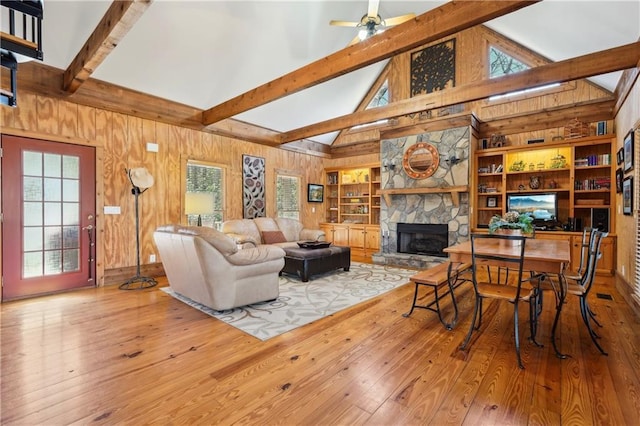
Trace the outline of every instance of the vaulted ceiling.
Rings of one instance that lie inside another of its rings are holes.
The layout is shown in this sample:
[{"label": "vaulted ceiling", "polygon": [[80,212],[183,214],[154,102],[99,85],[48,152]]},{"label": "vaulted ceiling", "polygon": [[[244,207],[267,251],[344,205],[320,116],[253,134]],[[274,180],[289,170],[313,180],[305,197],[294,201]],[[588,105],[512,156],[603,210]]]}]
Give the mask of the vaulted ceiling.
[{"label": "vaulted ceiling", "polygon": [[[313,1],[174,1],[157,0],[143,3],[137,12],[124,20],[131,28],[122,32],[86,76],[207,111],[233,99],[227,106],[237,106],[251,97],[242,95],[343,49],[355,35],[355,28],[328,26],[331,19],[358,21],[367,11],[367,1]],[[640,1],[580,1],[544,0],[488,21],[486,26],[555,62],[639,41],[640,36]],[[284,91],[277,100],[260,92],[254,92],[250,110],[226,108],[232,118],[279,132],[286,132],[353,112],[386,64],[385,59],[286,96],[288,85],[295,90],[298,80],[278,81]],[[72,62],[111,6],[109,1],[70,1],[46,0],[43,27],[44,63],[62,70],[72,69]],[[420,15],[443,5],[443,1],[402,1],[380,0],[379,13],[384,18],[410,13]],[[611,92],[616,88],[621,72],[592,77],[593,81]],[[321,135],[313,135],[308,138],[328,145],[333,141],[336,131]],[[502,2],[475,2],[477,7],[486,7],[482,4]],[[354,53],[367,54],[355,48]],[[83,78],[80,71],[73,75]]]}]

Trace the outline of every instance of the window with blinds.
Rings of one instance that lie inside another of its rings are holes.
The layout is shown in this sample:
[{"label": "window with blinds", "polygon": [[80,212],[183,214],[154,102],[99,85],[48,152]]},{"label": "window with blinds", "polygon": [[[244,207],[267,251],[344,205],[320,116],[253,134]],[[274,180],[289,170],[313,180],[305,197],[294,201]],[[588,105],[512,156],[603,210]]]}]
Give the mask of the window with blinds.
[{"label": "window with blinds", "polygon": [[276,177],[276,213],[277,217],[299,219],[300,213],[300,186],[301,188],[300,178],[296,176],[290,176],[279,174]]},{"label": "window with blinds", "polygon": [[[635,289],[634,296],[640,304],[640,192],[636,186],[633,192],[633,208],[635,209],[636,221],[636,231],[635,266]],[[634,184],[635,185],[640,185],[640,168],[638,165],[640,157],[640,123],[636,123],[636,127],[634,137]]]},{"label": "window with blinds", "polygon": [[187,224],[194,225],[198,223],[199,217],[203,226],[207,226],[219,229],[224,219],[224,169],[207,163],[190,160],[187,162],[186,173],[185,212],[187,215]]}]

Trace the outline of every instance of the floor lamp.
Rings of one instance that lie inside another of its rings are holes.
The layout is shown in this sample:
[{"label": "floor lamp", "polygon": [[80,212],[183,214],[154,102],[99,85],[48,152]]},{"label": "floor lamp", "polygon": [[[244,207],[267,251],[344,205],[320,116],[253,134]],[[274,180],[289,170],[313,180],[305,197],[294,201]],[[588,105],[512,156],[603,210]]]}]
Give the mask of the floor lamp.
[{"label": "floor lamp", "polygon": [[140,259],[139,214],[139,196],[152,186],[154,182],[153,176],[144,168],[136,168],[125,170],[132,185],[131,191],[135,198],[135,214],[136,236],[136,252],[137,258],[136,275],[118,287],[123,290],[138,290],[152,287],[157,285],[157,281],[153,278],[141,276],[140,269]]}]

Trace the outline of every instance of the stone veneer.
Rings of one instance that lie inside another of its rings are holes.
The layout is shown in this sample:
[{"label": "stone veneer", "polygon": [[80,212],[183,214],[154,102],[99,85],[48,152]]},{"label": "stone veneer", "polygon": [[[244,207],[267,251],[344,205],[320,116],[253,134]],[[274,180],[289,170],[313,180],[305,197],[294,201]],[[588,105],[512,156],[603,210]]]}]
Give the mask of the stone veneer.
[{"label": "stone veneer", "polygon": [[[470,127],[466,126],[442,131],[429,132],[400,138],[381,141],[381,164],[395,164],[395,170],[381,168],[381,189],[418,188],[442,188],[465,185],[469,186]],[[449,246],[469,239],[469,192],[460,193],[460,205],[454,207],[450,193],[391,195],[391,205],[387,205],[383,197],[381,204],[380,222],[382,251],[372,257],[376,263],[424,268],[443,262],[445,258],[401,253],[397,253],[396,223],[407,223],[448,224]],[[421,142],[429,143],[437,148],[440,158],[439,167],[431,177],[424,179],[414,179],[408,176],[402,168],[403,155],[410,146]],[[453,165],[446,161],[454,156],[462,160]]]}]

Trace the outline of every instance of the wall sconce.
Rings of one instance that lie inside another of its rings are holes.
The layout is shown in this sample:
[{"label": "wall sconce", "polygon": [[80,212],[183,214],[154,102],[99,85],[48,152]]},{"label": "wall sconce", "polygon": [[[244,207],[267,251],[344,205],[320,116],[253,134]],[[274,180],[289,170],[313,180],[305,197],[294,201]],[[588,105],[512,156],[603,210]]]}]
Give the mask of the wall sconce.
[{"label": "wall sconce", "polygon": [[384,161],[383,159],[383,168],[386,170],[395,170],[396,165],[395,160],[396,159],[392,159],[391,161],[385,159]]},{"label": "wall sconce", "polygon": [[457,164],[462,161],[461,159],[454,155],[446,159],[445,161],[451,165],[453,165]]},{"label": "wall sconce", "polygon": [[456,150],[445,160],[450,166],[460,163],[462,160],[463,152],[460,150]]}]

